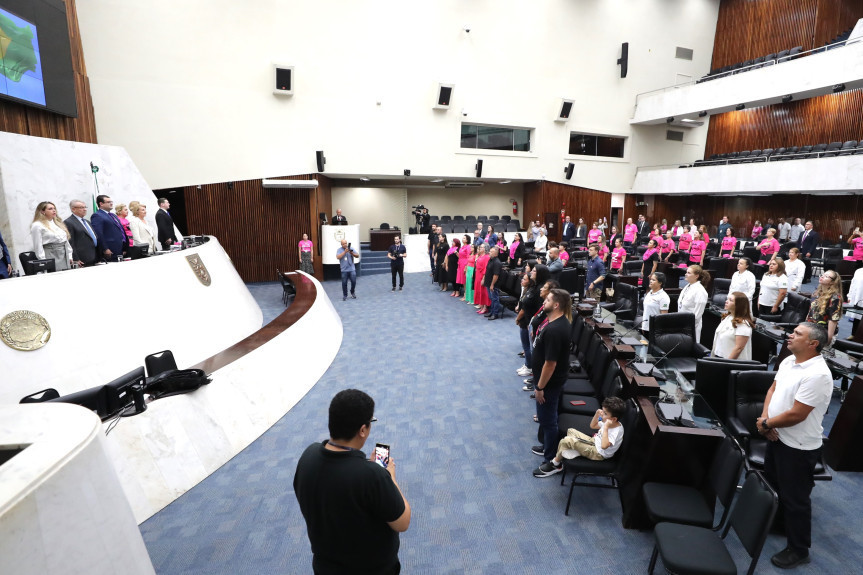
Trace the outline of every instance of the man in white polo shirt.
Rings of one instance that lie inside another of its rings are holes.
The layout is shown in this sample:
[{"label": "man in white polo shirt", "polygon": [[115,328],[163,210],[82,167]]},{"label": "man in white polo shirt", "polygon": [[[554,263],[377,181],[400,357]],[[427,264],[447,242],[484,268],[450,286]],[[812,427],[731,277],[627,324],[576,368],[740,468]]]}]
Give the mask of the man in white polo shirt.
[{"label": "man in white polo shirt", "polygon": [[782,568],[792,568],[809,561],[809,549],[811,545],[811,491],[814,485],[814,469],[819,459],[822,445],[822,421],[832,395],[833,379],[829,368],[820,353],[827,340],[827,334],[823,327],[812,323],[800,323],[788,337],[788,348],[792,354],[781,363],[774,381],[766,396],[762,417],[757,419],[758,431],[769,440],[765,457],[765,476],[778,492],[779,502],[778,523],[784,518],[787,547],[772,557],[773,564]]}]

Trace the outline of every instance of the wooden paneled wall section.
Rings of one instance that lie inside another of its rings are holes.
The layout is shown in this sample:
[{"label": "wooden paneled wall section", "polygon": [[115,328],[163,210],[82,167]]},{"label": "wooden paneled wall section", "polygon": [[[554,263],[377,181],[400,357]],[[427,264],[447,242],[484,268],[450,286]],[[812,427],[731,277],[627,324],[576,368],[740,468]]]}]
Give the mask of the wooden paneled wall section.
[{"label": "wooden paneled wall section", "polygon": [[[524,185],[524,208],[522,212],[522,227],[529,221],[536,220],[544,221],[545,213],[558,213],[557,222],[560,222],[559,215],[561,209],[565,206],[567,212],[576,222],[579,217],[584,219],[588,224],[602,217],[610,218],[611,204],[611,194],[597,190],[547,181],[530,182]],[[549,232],[549,238],[559,242],[561,236],[559,223],[555,230]]]},{"label": "wooden paneled wall section", "polygon": [[93,105],[85,64],[76,11],[75,0],[65,0],[77,105],[77,118],[71,118],[7,100],[0,100],[0,131],[55,139],[88,143],[97,143],[97,138]]},{"label": "wooden paneled wall section", "polygon": [[260,179],[233,182],[230,190],[228,182],[183,188],[189,233],[195,235],[215,235],[230,257],[241,278],[246,282],[276,281],[276,268],[285,272],[299,269],[298,245],[303,233],[307,233],[315,246],[315,277],[323,280],[323,271],[320,254],[320,230],[318,213],[324,212],[330,217],[332,210],[331,179],[314,173],[280,178],[290,180],[318,179],[318,189],[284,189],[264,188]]}]

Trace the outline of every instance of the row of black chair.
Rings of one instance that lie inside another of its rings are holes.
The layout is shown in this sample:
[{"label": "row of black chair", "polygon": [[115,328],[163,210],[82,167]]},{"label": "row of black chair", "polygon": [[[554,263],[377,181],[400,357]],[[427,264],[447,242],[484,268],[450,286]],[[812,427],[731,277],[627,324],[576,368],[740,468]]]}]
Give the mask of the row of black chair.
[{"label": "row of black chair", "polygon": [[[458,221],[450,220],[452,221],[432,221],[431,224],[440,226],[444,233],[472,234],[476,227],[478,222]],[[496,233],[511,232],[516,232],[520,230],[518,220],[506,222],[500,221],[493,223],[484,223],[482,228],[487,229],[487,225],[492,225],[493,229]]]},{"label": "row of black chair", "polygon": [[769,66],[787,61],[794,58],[803,51],[803,46],[796,46],[796,47],[742,62],[712,70],[706,75],[695,82],[700,83]]},{"label": "row of black chair", "polygon": [[511,215],[507,215],[499,216],[495,215],[489,216],[482,215],[476,216],[471,215],[465,216],[458,215],[452,216],[447,215],[439,216],[431,215],[429,220],[433,222],[438,221],[468,221],[490,223],[497,221],[510,221],[513,219]]},{"label": "row of black chair", "polygon": [[739,152],[733,152],[725,154],[713,154],[708,159],[696,160],[691,167],[696,167],[750,163],[782,161],[863,154],[863,141],[850,140],[842,142],[821,143],[813,146],[769,148],[761,150],[746,150]]}]

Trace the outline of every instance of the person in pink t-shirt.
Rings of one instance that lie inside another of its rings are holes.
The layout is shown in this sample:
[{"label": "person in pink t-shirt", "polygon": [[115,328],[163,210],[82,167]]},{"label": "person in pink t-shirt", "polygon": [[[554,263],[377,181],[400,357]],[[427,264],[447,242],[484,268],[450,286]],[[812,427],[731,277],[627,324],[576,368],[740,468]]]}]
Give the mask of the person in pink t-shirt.
[{"label": "person in pink t-shirt", "polygon": [[308,234],[302,234],[302,239],[298,244],[298,248],[300,263],[300,270],[313,276],[314,272],[314,264],[313,243],[308,238]]},{"label": "person in pink t-shirt", "polygon": [[848,242],[851,246],[853,250],[852,255],[843,257],[844,260],[857,261],[863,260],[863,233],[858,226],[852,233]]},{"label": "person in pink t-shirt", "polygon": [[568,251],[569,247],[566,242],[562,242],[558,245],[559,249],[559,253],[558,257],[563,262],[564,268],[568,265],[570,258]]},{"label": "person in pink t-shirt", "polygon": [[637,226],[633,223],[632,218],[628,218],[626,226],[624,228],[624,237],[623,239],[625,244],[632,244],[635,240],[637,233]]},{"label": "person in pink t-shirt", "polygon": [[681,252],[689,252],[693,238],[691,233],[687,229],[684,233],[679,236],[678,249]]},{"label": "person in pink t-shirt", "polygon": [[690,265],[696,264],[699,265],[703,265],[704,255],[706,244],[701,238],[701,234],[697,231],[693,237],[689,252],[689,261]]},{"label": "person in pink t-shirt", "polygon": [[593,223],[590,231],[588,231],[587,237],[587,241],[588,245],[600,242],[602,237],[602,231],[598,228],[596,223]]},{"label": "person in pink t-shirt", "polygon": [[756,220],[754,225],[752,229],[751,238],[755,239],[760,235],[763,230],[762,226],[760,221]]},{"label": "person in pink t-shirt", "polygon": [[775,232],[775,228],[768,228],[766,232],[766,238],[756,247],[760,250],[761,258],[758,263],[760,264],[764,264],[774,260],[780,248],[779,242],[774,238]]},{"label": "person in pink t-shirt", "polygon": [[649,234],[648,239],[654,239],[657,241],[657,245],[659,245],[662,239],[662,235],[660,229],[659,224],[654,224],[654,225]]},{"label": "person in pink t-shirt", "polygon": [[604,242],[600,242],[594,245],[598,245],[598,256],[604,264],[607,262],[607,257],[609,253],[609,250],[607,246]]},{"label": "person in pink t-shirt", "polygon": [[709,241],[709,237],[706,226],[703,225],[699,226],[698,231],[701,237],[701,239],[706,245]]},{"label": "person in pink t-shirt", "polygon": [[619,273],[628,254],[623,246],[622,238],[618,236],[615,241],[615,246],[611,253],[611,258],[610,271],[614,273]]},{"label": "person in pink t-shirt", "polygon": [[719,257],[732,258],[734,250],[737,244],[737,239],[734,237],[732,228],[728,227],[726,230],[726,235],[722,240],[719,253]]},{"label": "person in pink t-shirt", "polygon": [[661,257],[662,261],[669,261],[671,257],[677,250],[673,238],[672,231],[666,231],[666,237],[661,243]]}]

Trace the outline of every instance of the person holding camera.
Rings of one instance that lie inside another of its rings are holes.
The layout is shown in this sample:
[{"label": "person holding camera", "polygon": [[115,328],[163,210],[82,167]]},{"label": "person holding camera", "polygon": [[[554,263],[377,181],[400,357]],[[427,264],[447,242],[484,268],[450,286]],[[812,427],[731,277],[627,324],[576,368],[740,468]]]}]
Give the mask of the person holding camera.
[{"label": "person holding camera", "polygon": [[393,293],[396,289],[396,276],[398,273],[399,279],[399,290],[402,291],[404,284],[404,259],[406,256],[406,249],[400,240],[400,236],[394,236],[394,244],[390,246],[387,256],[391,261],[392,289]]},{"label": "person holding camera", "polygon": [[351,246],[347,241],[343,239],[340,247],[337,252],[337,257],[340,261],[340,265],[343,295],[343,301],[347,300],[348,293],[347,286],[348,279],[350,279],[351,286],[350,291],[350,295],[352,299],[356,299],[355,291],[356,279],[356,273],[355,260],[359,255]]}]

